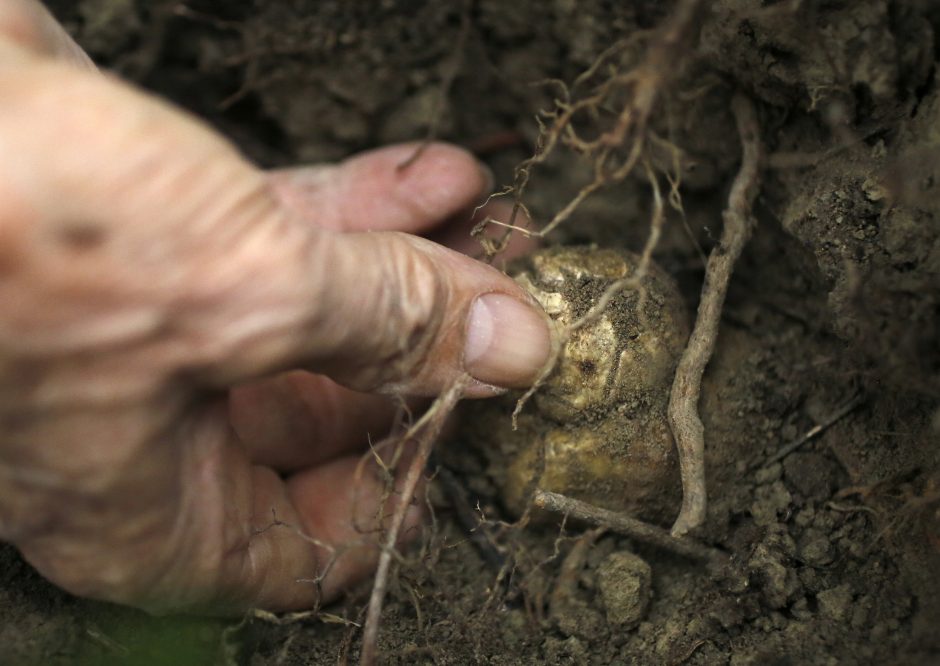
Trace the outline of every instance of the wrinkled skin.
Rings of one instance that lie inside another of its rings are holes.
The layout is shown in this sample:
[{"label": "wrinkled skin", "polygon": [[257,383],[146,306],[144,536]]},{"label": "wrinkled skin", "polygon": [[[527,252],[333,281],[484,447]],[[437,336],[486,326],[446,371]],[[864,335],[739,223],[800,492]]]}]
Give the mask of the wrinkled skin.
[{"label": "wrinkled skin", "polygon": [[[476,378],[469,395],[482,398],[536,377],[550,345],[542,314],[514,282],[490,267],[418,236],[472,208],[491,183],[470,155],[454,147],[434,145],[410,169],[396,169],[415,147],[389,147],[335,165],[264,174],[198,121],[98,71],[41,6],[30,0],[5,0],[0,6],[0,277],[0,537],[13,543],[42,574],[73,593],[135,605],[156,612],[182,609],[235,613],[249,607],[296,610],[333,597],[371,570],[376,554],[373,531],[384,483],[370,466],[356,472],[367,437],[382,438],[393,411],[388,395],[432,396],[464,372]],[[420,525],[420,503],[414,503],[405,532]],[[480,320],[475,303],[500,294]]]}]

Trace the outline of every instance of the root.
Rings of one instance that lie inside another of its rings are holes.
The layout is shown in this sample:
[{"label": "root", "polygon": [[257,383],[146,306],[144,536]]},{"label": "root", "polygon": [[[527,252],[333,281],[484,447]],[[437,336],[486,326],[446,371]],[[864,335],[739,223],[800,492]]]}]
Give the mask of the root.
[{"label": "root", "polygon": [[313,579],[299,578],[295,582],[314,586],[317,593],[314,606],[309,610],[277,616],[261,609],[250,609],[249,615],[260,617],[266,613],[265,619],[272,617],[291,618],[284,623],[296,621],[312,617],[320,619],[331,615],[322,612],[320,602],[322,595],[322,582],[331,572],[339,558],[351,550],[371,544],[367,537],[347,542],[340,546],[332,545],[310,536],[300,527],[283,521],[278,518],[276,513],[272,508],[272,519],[268,524],[252,532],[251,538],[274,529],[284,529],[290,531],[298,537],[328,554],[328,560],[324,563],[318,563],[318,575]]},{"label": "root", "polygon": [[729,556],[721,550],[706,545],[687,537],[681,538],[673,536],[663,528],[559,494],[540,490],[536,492],[535,503],[537,507],[594,525],[604,527],[631,538],[679,555],[717,565],[725,563]]},{"label": "root", "polygon": [[498,571],[504,566],[506,559],[496,546],[490,536],[483,516],[471,506],[461,483],[451,470],[441,465],[435,465],[432,461],[432,466],[436,467],[438,481],[454,512],[457,519],[484,561]]},{"label": "root", "polygon": [[800,437],[786,445],[765,461],[760,466],[765,468],[785,458],[808,442],[820,435],[856,409],[865,401],[865,395],[858,393],[822,422],[812,427]]},{"label": "root", "polygon": [[[613,61],[625,53],[632,44],[632,40],[623,40],[611,46],[569,87],[558,79],[547,82],[558,88],[560,93],[551,110],[543,112],[537,119],[541,129],[534,155],[516,166],[512,185],[496,196],[513,195],[514,203],[508,222],[503,223],[490,218],[484,219],[471,233],[481,241],[488,262],[505,249],[513,231],[541,239],[566,221],[586,198],[602,187],[623,181],[641,161],[647,146],[649,120],[663,89],[672,81],[679,70],[682,55],[689,52],[698,23],[696,19],[704,0],[679,0],[671,17],[652,35],[638,35],[651,39],[644,58],[634,69],[622,73]],[[522,200],[534,168],[548,159],[560,143],[593,160],[593,180],[586,185],[540,229],[531,229],[515,224],[520,212],[525,210]],[[609,128],[595,137],[583,137],[572,123],[577,114],[592,113],[610,106],[621,107]],[[505,228],[505,232],[497,239],[485,238],[486,229],[491,225]],[[587,93],[575,99],[575,92],[592,85]]]},{"label": "root", "polygon": [[400,438],[403,443],[414,442],[417,448],[407,470],[402,489],[392,515],[378,563],[365,621],[360,662],[361,666],[373,666],[377,661],[377,641],[382,609],[388,586],[390,569],[395,553],[402,526],[421,476],[424,472],[434,444],[449,415],[463,394],[469,381],[468,377],[462,377],[442,393],[422,417]]},{"label": "root", "polygon": [[723,305],[734,266],[750,236],[752,227],[751,210],[758,188],[762,157],[759,125],[753,105],[749,99],[738,93],[731,102],[743,149],[742,164],[731,188],[727,207],[723,215],[724,226],[720,243],[712,250],[707,265],[695,326],[677,367],[668,408],[669,423],[678,448],[683,495],[680,512],[672,528],[673,536],[681,536],[703,524],[706,513],[706,496],[704,446],[704,430],[698,412],[702,376],[714,349]]},{"label": "root", "polygon": [[452,60],[441,82],[436,103],[429,119],[428,129],[424,138],[412,154],[397,166],[398,171],[405,170],[418,160],[437,137],[442,116],[444,112],[444,107],[453,86],[464,65],[467,44],[470,36],[472,27],[471,16],[473,8],[473,0],[464,0],[460,21],[460,28],[455,43]]},{"label": "root", "polygon": [[562,562],[549,599],[549,616],[555,620],[577,604],[579,577],[589,554],[595,543],[606,531],[606,527],[597,527],[582,534],[575,542],[573,546]]}]

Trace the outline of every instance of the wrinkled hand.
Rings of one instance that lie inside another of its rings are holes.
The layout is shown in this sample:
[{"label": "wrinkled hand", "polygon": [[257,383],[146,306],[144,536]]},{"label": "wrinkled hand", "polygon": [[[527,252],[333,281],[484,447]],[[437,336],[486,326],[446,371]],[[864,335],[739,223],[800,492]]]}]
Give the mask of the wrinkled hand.
[{"label": "wrinkled hand", "polygon": [[[390,417],[389,402],[374,393],[432,396],[464,371],[477,380],[469,392],[478,397],[533,381],[548,354],[549,334],[542,315],[512,281],[489,267],[407,232],[420,233],[474,205],[489,183],[472,157],[455,148],[436,144],[407,170],[396,169],[414,147],[387,148],[332,166],[265,174],[249,164],[211,130],[166,104],[101,74],[40,6],[31,0],[2,0],[0,15],[0,537],[13,543],[47,578],[76,594],[127,603],[156,611],[187,609],[235,612],[245,608],[296,609],[333,597],[372,568],[376,553],[361,530],[372,526],[383,488],[376,474],[353,479],[367,431],[380,437]],[[274,518],[297,529],[269,528]],[[320,586],[299,582],[323,577]],[[417,506],[409,524],[421,521]]]}]

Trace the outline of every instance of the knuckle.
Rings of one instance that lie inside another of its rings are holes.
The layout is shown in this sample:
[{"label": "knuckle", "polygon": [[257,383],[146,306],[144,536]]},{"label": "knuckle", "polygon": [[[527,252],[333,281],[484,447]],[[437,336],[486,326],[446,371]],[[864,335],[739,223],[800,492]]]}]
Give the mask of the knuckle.
[{"label": "knuckle", "polygon": [[440,335],[448,304],[448,287],[446,274],[433,256],[417,250],[410,241],[401,241],[387,244],[381,264],[380,288],[375,293],[376,301],[372,317],[376,324],[375,329],[378,362],[373,366],[379,374],[374,383],[378,386],[418,375],[429,358],[434,346]]},{"label": "knuckle", "polygon": [[19,46],[31,49],[38,49],[42,44],[42,23],[35,7],[28,5],[20,0],[13,0],[0,8],[0,36]]}]

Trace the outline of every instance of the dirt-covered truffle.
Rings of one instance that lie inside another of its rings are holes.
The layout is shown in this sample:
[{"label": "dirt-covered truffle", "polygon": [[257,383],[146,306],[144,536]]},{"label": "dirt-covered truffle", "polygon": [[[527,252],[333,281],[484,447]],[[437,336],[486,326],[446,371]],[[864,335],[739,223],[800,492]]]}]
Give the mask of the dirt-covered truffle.
[{"label": "dirt-covered truffle", "polygon": [[[677,458],[665,415],[672,375],[688,333],[688,317],[672,279],[659,268],[651,265],[640,289],[624,288],[601,314],[586,325],[570,333],[557,366],[519,418],[518,429],[512,432],[509,416],[519,395],[479,405],[472,436],[487,454],[491,471],[507,507],[514,513],[522,512],[538,478],[538,487],[653,520],[669,520],[678,503]],[[587,313],[613,283],[636,272],[640,257],[623,251],[585,247],[566,247],[543,250],[530,256],[517,268],[516,279],[534,295],[562,332]]]}]

